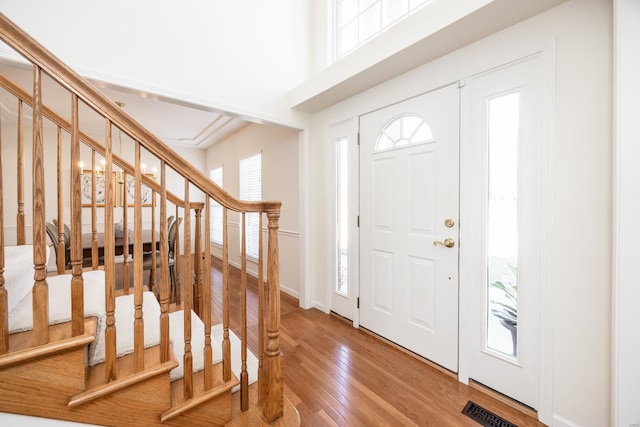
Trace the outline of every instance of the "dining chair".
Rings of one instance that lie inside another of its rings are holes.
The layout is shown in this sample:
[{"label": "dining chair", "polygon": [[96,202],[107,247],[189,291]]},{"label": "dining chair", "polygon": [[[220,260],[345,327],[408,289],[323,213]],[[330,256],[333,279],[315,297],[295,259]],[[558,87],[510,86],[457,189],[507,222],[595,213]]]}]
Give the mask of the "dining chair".
[{"label": "dining chair", "polygon": [[[50,223],[46,223],[46,232],[52,243],[55,247],[58,243],[58,232],[57,225]],[[70,269],[70,250],[69,241],[65,235],[64,242],[64,246],[65,260],[64,264],[66,269]],[[56,219],[52,221],[57,222]]]},{"label": "dining chair", "polygon": [[[64,233],[65,255],[65,268],[67,269],[71,268],[70,264],[71,242],[70,244],[71,236],[71,231],[69,226],[65,223],[63,223]],[[83,258],[82,263],[83,268],[85,267],[89,267],[93,264],[91,258]],[[57,235],[58,220],[54,219],[52,220],[56,236]],[[100,256],[98,259],[98,265],[104,265],[104,256]],[[48,222],[47,227],[48,228],[50,224]],[[56,238],[55,243],[57,243],[57,236]]]},{"label": "dining chair", "polygon": [[[177,221],[170,217],[168,223],[168,263],[170,278],[170,296],[175,292],[176,280],[176,272],[175,267],[176,257],[175,251],[176,229],[181,223],[183,218],[181,216]],[[161,256],[159,249],[151,252],[147,252],[143,254],[143,270],[152,270],[155,261],[156,268],[161,268],[162,264]],[[149,283],[151,289],[153,284]]]}]

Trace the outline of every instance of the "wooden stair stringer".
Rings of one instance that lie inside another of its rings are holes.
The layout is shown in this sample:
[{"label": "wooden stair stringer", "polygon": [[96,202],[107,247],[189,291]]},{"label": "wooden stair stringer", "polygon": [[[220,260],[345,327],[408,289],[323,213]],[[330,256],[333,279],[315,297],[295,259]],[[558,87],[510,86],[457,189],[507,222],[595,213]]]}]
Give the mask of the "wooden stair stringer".
[{"label": "wooden stair stringer", "polygon": [[170,353],[170,360],[163,363],[159,362],[160,346],[154,346],[149,348],[145,349],[145,369],[140,372],[133,372],[133,362],[134,354],[129,354],[118,358],[118,366],[119,374],[117,379],[108,383],[104,383],[104,364],[96,365],[88,369],[85,390],[72,397],[68,402],[68,406],[72,408],[119,391],[138,383],[143,382],[149,379],[163,374],[167,374],[178,365],[172,350]]},{"label": "wooden stair stringer", "polygon": [[[228,401],[222,405],[219,401],[217,407],[222,408],[225,406],[223,413],[217,414],[218,422],[226,423],[230,419],[231,411],[230,391],[240,383],[239,379],[232,373],[232,379],[225,382],[222,378],[222,363],[214,364],[212,370],[214,386],[210,390],[205,390],[204,383],[204,370],[197,372],[193,374],[193,384],[194,396],[185,400],[183,395],[184,389],[184,379],[174,381],[171,385],[171,393],[172,401],[171,408],[161,415],[161,420],[163,424],[175,419],[181,415],[188,415],[187,418],[191,418],[199,412],[199,409],[204,409],[205,414],[209,408],[205,408],[205,403],[214,400],[223,400]],[[185,421],[182,416],[179,421]]]}]

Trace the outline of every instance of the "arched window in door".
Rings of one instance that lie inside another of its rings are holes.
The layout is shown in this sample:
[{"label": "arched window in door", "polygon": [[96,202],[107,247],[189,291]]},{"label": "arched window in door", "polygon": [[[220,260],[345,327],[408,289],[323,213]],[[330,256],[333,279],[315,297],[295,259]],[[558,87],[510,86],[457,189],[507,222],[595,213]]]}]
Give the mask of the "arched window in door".
[{"label": "arched window in door", "polygon": [[391,120],[381,131],[376,142],[375,151],[382,151],[407,145],[428,142],[433,140],[433,133],[430,127],[423,118],[415,114],[405,114]]}]

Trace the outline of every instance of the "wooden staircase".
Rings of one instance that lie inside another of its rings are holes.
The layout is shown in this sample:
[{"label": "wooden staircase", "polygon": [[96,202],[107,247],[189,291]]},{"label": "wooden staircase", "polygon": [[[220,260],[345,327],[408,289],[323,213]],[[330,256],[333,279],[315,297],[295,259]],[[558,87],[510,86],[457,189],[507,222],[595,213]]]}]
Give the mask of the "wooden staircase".
[{"label": "wooden staircase", "polygon": [[[0,122],[0,129],[15,127],[15,132],[1,132],[0,147],[0,285],[0,411],[109,426],[194,425],[300,425],[296,410],[283,394],[282,357],[279,340],[280,316],[278,232],[280,202],[237,200],[207,178],[17,26],[0,13],[0,38],[31,64],[34,85],[27,90],[0,74],[0,87],[14,97],[17,107],[17,123]],[[245,217],[259,215],[258,298],[258,347],[254,358],[247,348],[247,286]],[[228,229],[230,216],[236,216],[242,228],[241,310],[242,324],[238,349],[231,344],[236,338],[229,329],[229,290]],[[211,291],[210,205],[214,201],[223,206],[222,301],[214,301]],[[68,95],[69,110],[59,111],[42,103],[49,91],[59,93],[62,88]],[[80,121],[89,111],[103,120],[104,132],[97,136]],[[57,239],[48,243],[44,229],[50,218],[56,218]],[[16,194],[3,191],[3,176],[16,176]],[[143,261],[147,256],[157,261],[152,262],[149,283],[144,283]],[[173,218],[184,220],[175,226],[175,247],[170,248],[168,235]],[[264,260],[262,230],[265,216],[268,224],[267,256]],[[251,360],[257,360],[257,382],[249,386]],[[56,255],[56,272],[47,272],[48,251]],[[19,262],[7,255],[28,244],[32,250],[23,251]],[[166,189],[170,179],[184,190],[173,193]],[[82,247],[82,235],[90,234],[91,248]],[[153,174],[145,173],[142,160],[156,168]],[[122,236],[116,237],[119,220],[126,226]],[[15,241],[4,237],[15,224]],[[31,127],[24,126],[24,116],[32,113]],[[151,242],[143,242],[143,230],[150,231]],[[31,175],[31,188],[25,188],[25,176]],[[29,150],[25,150],[27,136],[33,139]],[[26,309],[32,321],[23,323]],[[175,267],[175,284],[168,274]],[[145,244],[149,244],[152,252],[144,253]],[[120,144],[114,151],[116,133]],[[122,137],[128,147],[123,154]],[[85,171],[80,161],[91,165]],[[132,336],[130,346],[124,337]],[[180,330],[170,326],[184,324]]]}]

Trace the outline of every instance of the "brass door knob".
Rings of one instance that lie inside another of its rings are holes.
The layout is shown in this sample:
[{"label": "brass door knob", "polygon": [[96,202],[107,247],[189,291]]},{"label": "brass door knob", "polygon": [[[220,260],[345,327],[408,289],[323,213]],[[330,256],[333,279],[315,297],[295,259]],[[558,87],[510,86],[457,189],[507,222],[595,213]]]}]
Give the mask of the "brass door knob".
[{"label": "brass door knob", "polygon": [[451,238],[445,238],[443,242],[439,241],[434,241],[433,244],[434,246],[439,245],[445,246],[445,247],[449,248],[453,248],[455,245],[455,241]]}]

